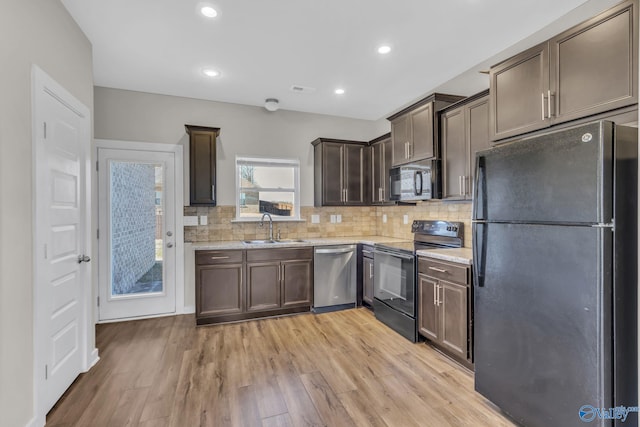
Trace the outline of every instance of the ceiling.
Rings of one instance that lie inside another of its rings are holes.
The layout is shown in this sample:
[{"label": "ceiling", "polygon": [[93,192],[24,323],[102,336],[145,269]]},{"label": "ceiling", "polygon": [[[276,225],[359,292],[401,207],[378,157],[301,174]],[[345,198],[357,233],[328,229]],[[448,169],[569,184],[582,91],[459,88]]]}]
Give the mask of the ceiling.
[{"label": "ceiling", "polygon": [[[210,0],[61,0],[93,44],[94,84],[99,86],[251,105],[263,105],[266,98],[277,98],[282,109],[374,120],[381,118],[420,98],[459,75],[525,38],[582,4],[586,0],[446,0],[321,0]],[[474,83],[456,91],[463,96],[488,87],[488,77],[482,76]],[[213,19],[205,18],[199,11],[203,3],[211,4],[219,14]],[[293,84],[313,88],[313,93],[295,93],[290,89]],[[213,79],[201,72],[208,67],[218,69],[222,75]],[[393,48],[387,55],[377,54],[377,47],[386,43]],[[346,92],[340,96],[333,92],[342,87]]]}]

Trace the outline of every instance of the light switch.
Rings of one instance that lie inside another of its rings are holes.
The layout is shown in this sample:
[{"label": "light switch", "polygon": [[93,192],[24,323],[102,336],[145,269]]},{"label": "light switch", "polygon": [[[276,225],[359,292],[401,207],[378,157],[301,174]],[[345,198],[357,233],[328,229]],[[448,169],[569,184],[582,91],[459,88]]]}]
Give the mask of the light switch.
[{"label": "light switch", "polygon": [[320,223],[320,217],[321,216],[313,214],[315,215],[311,215],[311,220],[312,224],[316,224]]},{"label": "light switch", "polygon": [[201,217],[200,215],[200,225],[207,225],[208,223],[208,217],[206,215],[202,215]]},{"label": "light switch", "polygon": [[409,219],[408,215],[404,214],[406,215],[403,215],[403,222],[405,225],[409,223]]},{"label": "light switch", "polygon": [[336,215],[330,215],[330,222],[332,223],[336,223]]},{"label": "light switch", "polygon": [[341,223],[342,222],[342,218],[340,214],[339,213],[336,217],[336,219],[337,223]]},{"label": "light switch", "polygon": [[196,216],[184,216],[183,219],[183,225],[186,226],[197,226],[198,224],[198,217]]},{"label": "light switch", "polygon": [[385,223],[387,223],[387,215],[385,214],[383,214],[382,218],[382,222]]}]

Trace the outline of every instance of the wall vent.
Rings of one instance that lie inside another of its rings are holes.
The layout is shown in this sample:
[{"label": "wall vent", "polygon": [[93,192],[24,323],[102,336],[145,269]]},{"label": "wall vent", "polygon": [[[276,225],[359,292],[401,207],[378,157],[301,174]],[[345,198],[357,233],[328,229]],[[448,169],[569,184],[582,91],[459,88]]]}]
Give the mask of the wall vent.
[{"label": "wall vent", "polygon": [[316,91],[316,89],[315,88],[307,87],[299,85],[292,85],[290,88],[291,91],[297,93],[312,93]]}]

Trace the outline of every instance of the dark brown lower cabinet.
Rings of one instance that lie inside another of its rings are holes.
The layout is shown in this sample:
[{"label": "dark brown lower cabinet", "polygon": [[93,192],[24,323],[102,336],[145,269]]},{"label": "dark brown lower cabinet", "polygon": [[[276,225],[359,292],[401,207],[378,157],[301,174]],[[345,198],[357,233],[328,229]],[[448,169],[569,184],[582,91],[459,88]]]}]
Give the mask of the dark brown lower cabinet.
[{"label": "dark brown lower cabinet", "polygon": [[466,366],[472,369],[472,332],[470,318],[472,314],[471,306],[470,267],[460,264],[442,262],[420,257],[419,262],[418,288],[419,296],[418,319],[419,333],[444,352],[456,359]]},{"label": "dark brown lower cabinet", "polygon": [[313,248],[288,248],[222,251],[196,251],[196,314],[197,324],[208,324],[242,320],[276,315],[310,311],[312,305],[313,285]]}]

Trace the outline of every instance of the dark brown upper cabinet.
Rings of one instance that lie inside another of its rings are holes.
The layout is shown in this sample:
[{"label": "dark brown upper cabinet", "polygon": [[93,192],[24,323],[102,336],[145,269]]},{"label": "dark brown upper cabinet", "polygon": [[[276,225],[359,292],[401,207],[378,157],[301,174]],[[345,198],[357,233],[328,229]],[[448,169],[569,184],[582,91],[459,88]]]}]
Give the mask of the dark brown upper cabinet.
[{"label": "dark brown upper cabinet", "polygon": [[340,140],[324,138],[318,138],[312,142],[314,149],[314,200],[315,206],[334,206],[338,205],[359,206],[368,204],[368,192],[369,184],[368,169],[369,151],[366,142]]},{"label": "dark brown upper cabinet", "polygon": [[388,118],[391,123],[392,155],[391,167],[438,157],[438,144],[434,136],[438,134],[437,112],[447,106],[464,98],[460,96],[441,94],[435,93],[393,115]]},{"label": "dark brown upper cabinet", "polygon": [[220,130],[219,128],[204,127],[199,126],[185,125],[186,130],[189,135],[190,174],[190,205],[195,206],[216,206],[216,140]]},{"label": "dark brown upper cabinet", "polygon": [[391,134],[388,133],[369,142],[371,147],[370,152],[371,159],[370,164],[371,169],[370,176],[370,196],[371,204],[375,205],[380,204],[390,203],[389,196],[389,170],[391,167],[392,153]]},{"label": "dark brown upper cabinet", "polygon": [[490,138],[495,141],[565,122],[632,105],[638,103],[638,33],[637,0],[632,0],[623,3],[542,43],[491,68],[490,75],[491,104],[490,115]]},{"label": "dark brown upper cabinet", "polygon": [[473,193],[473,189],[475,166],[475,153],[490,146],[489,133],[489,94],[487,90],[450,106],[441,112],[441,136],[443,175],[443,199],[471,200]]}]

